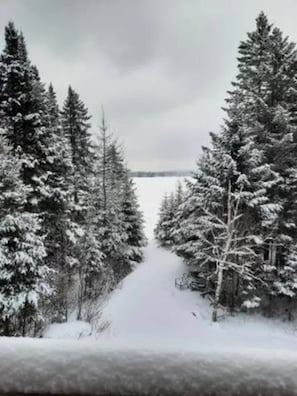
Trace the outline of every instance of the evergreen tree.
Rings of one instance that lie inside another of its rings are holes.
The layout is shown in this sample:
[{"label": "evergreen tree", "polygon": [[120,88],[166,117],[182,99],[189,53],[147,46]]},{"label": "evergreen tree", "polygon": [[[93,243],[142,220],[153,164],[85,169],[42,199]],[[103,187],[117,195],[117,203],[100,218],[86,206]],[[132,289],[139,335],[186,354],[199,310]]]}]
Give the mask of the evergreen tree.
[{"label": "evergreen tree", "polygon": [[46,190],[45,185],[49,166],[48,161],[48,138],[46,126],[46,95],[44,87],[40,80],[36,66],[32,66],[28,57],[25,42],[22,34],[19,33],[11,21],[5,29],[5,47],[0,59],[0,106],[1,124],[5,129],[6,136],[15,153],[19,154],[22,161],[21,175],[25,184],[32,187],[27,199],[26,208],[32,212],[38,212],[39,201],[43,199],[43,195]]},{"label": "evergreen tree", "polygon": [[0,135],[0,332],[4,335],[33,335],[39,330],[42,319],[40,305],[51,293],[48,283],[49,269],[43,262],[46,255],[42,239],[39,235],[40,226],[38,218],[33,214],[24,211],[28,189],[22,182],[20,176],[21,162],[11,151],[4,138]]},{"label": "evergreen tree", "polygon": [[47,196],[43,199],[41,208],[43,229],[46,234],[45,244],[47,252],[47,256],[46,260],[49,267],[54,269],[52,282],[56,292],[50,302],[48,316],[54,316],[54,321],[61,321],[67,319],[68,301],[68,296],[71,284],[70,280],[72,271],[71,265],[75,259],[73,256],[72,243],[69,236],[75,232],[76,224],[71,220],[72,207],[71,200],[73,196],[73,171],[70,144],[64,135],[62,129],[56,96],[52,84],[50,84],[47,93],[47,121],[46,126],[48,130],[49,140],[49,147],[48,160],[51,165],[48,174],[46,186],[47,190]]},{"label": "evergreen tree", "polygon": [[104,253],[103,255],[100,241],[96,232],[94,219],[93,217],[88,219],[89,220],[84,234],[80,239],[77,245],[77,256],[79,261],[78,272],[79,285],[78,286],[78,301],[77,320],[83,320],[83,303],[88,300],[97,298],[103,295],[108,291],[110,291],[109,283],[111,282],[111,274],[104,262]]},{"label": "evergreen tree", "polygon": [[101,122],[99,139],[96,154],[97,154],[95,176],[95,186],[94,193],[97,211],[97,227],[98,237],[102,242],[102,250],[105,256],[105,262],[113,271],[115,282],[118,282],[126,276],[132,269],[135,263],[142,261],[142,253],[141,249],[145,243],[142,226],[142,219],[138,207],[133,185],[128,176],[128,171],[124,161],[123,156],[112,135],[108,133],[108,128],[103,112]]},{"label": "evergreen tree", "polygon": [[[71,196],[69,205],[68,226],[66,233],[65,242],[68,249],[67,269],[68,289],[74,286],[74,275],[78,274],[79,280],[78,305],[79,307],[77,316],[80,320],[82,313],[82,305],[91,286],[90,276],[94,273],[100,271],[103,254],[100,249],[99,241],[93,231],[94,225],[94,220],[91,216],[95,216],[91,197],[92,193],[92,180],[94,164],[93,149],[91,141],[90,128],[88,111],[78,94],[69,86],[68,93],[61,112],[61,119],[63,136],[70,148],[70,154],[72,166],[71,183]],[[93,270],[98,265],[98,271]],[[97,265],[93,263],[97,260]]]},{"label": "evergreen tree", "polygon": [[122,202],[122,212],[125,231],[127,235],[127,253],[126,253],[129,266],[128,268],[129,272],[133,269],[133,264],[141,262],[143,258],[143,253],[142,249],[146,243],[146,239],[144,235],[143,228],[143,219],[142,214],[140,211],[135,192],[135,188],[132,179],[130,179],[126,171],[124,182]]},{"label": "evergreen tree", "polygon": [[[265,15],[261,13],[257,19],[256,31],[248,35],[248,39],[239,46],[239,73],[234,87],[242,92],[241,105],[241,116],[243,126],[248,133],[254,144],[261,153],[262,163],[274,176],[274,180],[267,184],[267,178],[262,177],[261,182],[265,185],[267,204],[259,212],[261,232],[263,236],[264,248],[261,253],[264,264],[264,269],[267,273],[266,279],[272,294],[285,294],[286,288],[279,287],[283,282],[287,284],[287,279],[283,279],[283,268],[288,266],[296,241],[296,143],[294,139],[296,135],[296,126],[294,122],[296,118],[296,112],[292,106],[292,102],[296,102],[296,81],[297,65],[295,45],[288,40],[279,29],[270,25]],[[290,272],[292,277],[296,270],[293,264]],[[295,294],[296,290],[290,289],[287,295]]]},{"label": "evergreen tree", "polygon": [[100,128],[100,132],[98,144],[96,152],[97,156],[95,174],[95,189],[97,213],[97,228],[100,240],[102,240],[102,247],[106,262],[113,270],[115,281],[122,280],[121,276],[127,237],[124,227],[123,218],[121,211],[121,202],[124,171],[123,164],[123,160],[118,151],[112,135],[108,134],[108,129],[103,112]]},{"label": "evergreen tree", "polygon": [[172,192],[169,196],[166,193],[161,203],[160,210],[159,221],[154,231],[156,239],[157,239],[162,247],[171,247],[173,243],[173,239],[172,234],[175,222],[175,211],[177,207],[174,195]]},{"label": "evergreen tree", "polygon": [[72,161],[74,172],[74,202],[78,207],[83,204],[85,197],[88,193],[89,187],[89,177],[92,171],[93,166],[92,157],[92,150],[89,119],[90,120],[87,109],[77,93],[70,86],[68,89],[68,94],[61,112],[61,119],[63,130],[63,134],[70,144]]}]

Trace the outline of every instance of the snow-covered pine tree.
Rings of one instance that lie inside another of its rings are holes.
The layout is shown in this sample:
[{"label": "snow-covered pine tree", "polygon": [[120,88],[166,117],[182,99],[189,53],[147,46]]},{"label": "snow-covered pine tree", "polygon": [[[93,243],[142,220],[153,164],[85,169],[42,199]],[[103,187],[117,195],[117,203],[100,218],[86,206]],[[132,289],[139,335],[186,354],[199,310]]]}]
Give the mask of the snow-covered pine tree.
[{"label": "snow-covered pine tree", "polygon": [[133,180],[129,176],[127,168],[125,174],[123,181],[122,206],[121,210],[123,218],[124,228],[125,232],[127,235],[127,241],[126,239],[127,249],[126,253],[128,264],[127,269],[127,273],[131,272],[135,263],[141,262],[143,258],[143,248],[146,244],[146,239],[144,234],[143,225],[143,217],[141,212],[140,212],[134,185]]},{"label": "snow-covered pine tree", "polygon": [[[83,203],[89,191],[89,180],[93,167],[93,158],[90,129],[89,117],[87,109],[77,93],[69,85],[68,93],[61,112],[61,119],[64,137],[67,139],[70,145],[73,169],[74,191],[73,190],[74,197],[73,197],[76,208],[78,221],[83,210]],[[83,221],[83,213],[82,213],[81,216]]]},{"label": "snow-covered pine tree", "polygon": [[[289,265],[291,257],[296,245],[296,142],[296,123],[296,111],[292,105],[296,100],[296,84],[297,66],[295,45],[288,40],[279,29],[270,25],[264,13],[260,13],[255,32],[249,34],[247,40],[239,46],[239,72],[234,87],[242,93],[241,102],[243,128],[248,131],[250,138],[261,154],[263,164],[274,176],[274,180],[267,183],[267,177],[261,178],[261,183],[265,185],[267,202],[258,212],[260,220],[259,225],[263,236],[264,248],[261,253],[264,264],[264,269],[267,274],[266,279],[269,283],[269,287],[271,295],[282,295],[290,298],[296,294],[296,285],[292,290],[280,285],[288,285],[288,278],[284,274],[283,269]],[[285,271],[286,275],[296,278],[296,269],[293,264],[291,271]],[[250,203],[257,203],[257,197]],[[295,282],[289,282],[292,286]]]},{"label": "snow-covered pine tree", "polygon": [[0,113],[1,125],[5,130],[8,141],[15,153],[19,154],[22,162],[21,175],[25,184],[31,187],[30,192],[27,197],[26,208],[31,212],[38,212],[40,203],[46,190],[45,186],[49,167],[48,158],[48,138],[46,126],[46,93],[43,85],[40,80],[36,66],[33,66],[28,58],[25,42],[23,35],[18,32],[11,21],[5,28],[5,47],[0,58]]},{"label": "snow-covered pine tree", "polygon": [[157,223],[155,228],[154,229],[154,234],[156,239],[160,244],[162,247],[162,240],[164,236],[163,229],[163,225],[165,221],[165,217],[167,213],[168,209],[168,195],[169,194],[165,193],[162,199],[159,210],[159,214],[158,223]]},{"label": "snow-covered pine tree", "polygon": [[178,180],[176,189],[175,194],[175,204],[177,208],[184,202],[184,191],[182,183],[180,180]]},{"label": "snow-covered pine tree", "polygon": [[77,320],[85,319],[83,309],[83,305],[87,300],[98,299],[98,297],[106,295],[111,289],[110,285],[113,279],[112,273],[103,261],[105,257],[102,251],[101,242],[98,238],[98,235],[96,231],[96,215],[89,207],[86,223],[84,235],[80,238],[76,247],[77,251],[77,257],[79,262],[78,269],[78,299]]},{"label": "snow-covered pine tree", "polygon": [[97,229],[98,237],[102,242],[102,247],[106,263],[113,271],[116,284],[132,270],[134,262],[140,262],[142,258],[142,253],[141,249],[145,243],[142,226],[142,219],[138,207],[133,185],[128,175],[128,170],[123,157],[121,149],[117,144],[112,134],[109,133],[104,114],[102,111],[102,116],[96,151],[97,156],[95,170],[94,196],[96,204],[97,216]]},{"label": "snow-covered pine tree", "polygon": [[0,138],[0,330],[1,334],[8,336],[15,335],[35,335],[40,329],[43,318],[39,307],[51,293],[48,282],[50,272],[44,261],[46,254],[42,238],[39,236],[40,222],[36,215],[24,211],[28,189],[22,182],[20,175],[22,163],[14,154],[1,133]]},{"label": "snow-covered pine tree", "polygon": [[177,202],[174,193],[169,194],[165,194],[161,203],[159,214],[159,220],[157,225],[154,231],[155,232],[155,236],[158,241],[160,246],[170,248],[173,244],[173,238],[172,233],[174,228],[175,222],[175,216],[177,208]]},{"label": "snow-covered pine tree", "polygon": [[[74,279],[74,275],[78,274],[79,281],[78,302],[78,317],[81,318],[82,311],[82,305],[87,295],[88,287],[91,283],[91,275],[100,271],[104,254],[100,249],[99,240],[94,232],[94,222],[97,216],[94,210],[93,200],[92,196],[93,192],[92,182],[94,169],[94,157],[93,146],[91,140],[90,127],[88,111],[78,94],[69,86],[67,97],[64,103],[61,113],[61,120],[64,137],[70,146],[71,160],[72,164],[71,191],[72,194],[70,206],[70,227],[67,231],[67,242],[70,247],[70,252],[68,262],[68,281],[70,285]],[[85,234],[89,231],[89,235]],[[93,270],[96,266],[97,270]]]},{"label": "snow-covered pine tree", "polygon": [[45,241],[45,245],[47,253],[46,261],[49,267],[54,269],[52,283],[55,290],[55,294],[50,301],[47,314],[49,320],[62,321],[67,318],[68,298],[72,268],[70,264],[73,262],[72,244],[68,235],[76,228],[71,219],[71,211],[72,207],[71,200],[73,196],[73,169],[71,155],[70,143],[63,134],[55,91],[54,90],[52,84],[50,84],[47,93],[47,115],[46,124],[47,132],[49,137],[48,160],[50,164],[46,185],[47,194],[41,202],[42,224],[43,229],[46,236]]},{"label": "snow-covered pine tree", "polygon": [[106,265],[113,269],[115,282],[122,280],[121,276],[127,237],[124,227],[123,218],[121,211],[121,202],[124,174],[123,159],[118,151],[113,136],[108,132],[108,128],[105,118],[103,111],[100,128],[100,133],[97,137],[98,141],[96,149],[95,180],[95,185],[94,190],[97,212],[97,230],[99,239],[102,241],[102,247],[105,258]]},{"label": "snow-covered pine tree", "polygon": [[[181,207],[183,207],[183,205],[186,199],[186,192],[183,186],[183,185],[187,185],[189,181],[186,178],[183,182],[183,183],[179,180],[178,180],[174,194],[172,198],[172,208],[171,213],[172,211],[173,215],[171,219],[167,224],[167,226],[168,232],[166,232],[168,236],[168,242],[172,248],[174,246],[178,243],[175,240],[179,232],[179,228],[180,224],[177,220],[177,215],[182,211]],[[160,222],[159,227],[162,226]]]},{"label": "snow-covered pine tree", "polygon": [[53,248],[50,235],[53,235],[53,229],[48,229],[50,214],[54,206],[51,182],[55,176],[58,166],[56,162],[57,154],[52,155],[57,147],[53,147],[55,136],[53,135],[54,129],[51,124],[48,104],[48,98],[45,88],[40,79],[37,68],[30,63],[24,37],[15,27],[11,21],[5,29],[5,47],[0,58],[0,123],[4,128],[5,136],[15,155],[19,158],[20,166],[20,176],[28,191],[24,197],[23,210],[39,216],[37,220],[38,226],[32,225],[34,231],[46,237],[39,240],[45,244],[48,255],[44,260],[51,267],[51,252]]},{"label": "snow-covered pine tree", "polygon": [[84,232],[75,245],[74,252],[78,262],[77,268],[78,276],[77,320],[90,320],[94,313],[88,311],[92,306],[96,307],[98,303],[98,298],[103,298],[111,291],[115,284],[113,269],[110,265],[104,252],[105,242],[102,237],[103,232],[101,227],[102,213],[98,204],[98,187],[95,173],[90,179],[89,193],[88,198],[85,202]]}]

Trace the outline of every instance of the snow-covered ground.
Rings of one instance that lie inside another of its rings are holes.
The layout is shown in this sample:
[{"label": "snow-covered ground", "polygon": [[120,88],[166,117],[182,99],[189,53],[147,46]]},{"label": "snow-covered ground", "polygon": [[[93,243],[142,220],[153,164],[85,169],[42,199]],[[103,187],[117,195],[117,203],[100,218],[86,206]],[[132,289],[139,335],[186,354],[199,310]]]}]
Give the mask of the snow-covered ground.
[{"label": "snow-covered ground", "polygon": [[[145,251],[145,259],[122,283],[111,295],[103,308],[100,320],[105,330],[99,333],[93,331],[91,338],[102,344],[111,342],[133,346],[140,345],[166,347],[173,348],[178,347],[238,347],[276,349],[297,349],[297,336],[294,324],[243,314],[233,318],[228,317],[216,324],[210,323],[211,309],[207,300],[202,298],[198,293],[187,290],[181,291],[175,287],[175,279],[180,277],[187,270],[182,260],[170,252],[158,247],[153,238],[153,230],[157,220],[160,202],[165,192],[171,192],[176,188],[178,178],[170,177],[160,178],[135,178],[140,203],[146,222],[146,233],[150,241]],[[90,326],[81,322],[74,322],[60,325],[53,325],[45,332],[44,336],[50,338],[79,339],[85,339],[90,337]]]},{"label": "snow-covered ground", "polygon": [[92,332],[92,329],[90,323],[73,319],[68,321],[67,323],[55,323],[51,325],[44,331],[43,336],[44,338],[57,339],[65,339],[78,340],[90,336]]},{"label": "snow-covered ground", "polygon": [[144,263],[125,279],[120,289],[115,290],[103,311],[102,321],[110,323],[108,328],[102,333],[97,336],[98,341],[115,341],[122,344],[145,346],[159,346],[166,349],[208,347],[214,348],[229,347],[277,349],[297,349],[297,338],[293,325],[258,317],[242,315],[234,318],[227,318],[216,324],[211,323],[211,309],[208,301],[195,292],[188,290],[181,291],[175,287],[175,279],[181,277],[185,271],[185,267],[181,260],[173,254],[157,247],[155,242],[151,241],[146,249],[146,254]]}]

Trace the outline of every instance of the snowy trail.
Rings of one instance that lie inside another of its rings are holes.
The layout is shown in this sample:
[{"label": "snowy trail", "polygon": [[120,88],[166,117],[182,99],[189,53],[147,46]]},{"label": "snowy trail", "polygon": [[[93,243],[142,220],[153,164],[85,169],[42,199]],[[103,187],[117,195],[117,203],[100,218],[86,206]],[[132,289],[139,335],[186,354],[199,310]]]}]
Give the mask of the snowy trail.
[{"label": "snowy trail", "polygon": [[217,324],[212,324],[210,320],[211,310],[209,303],[197,293],[186,290],[181,291],[175,287],[175,279],[185,273],[185,267],[181,259],[169,252],[157,246],[155,242],[151,241],[146,249],[144,262],[131,274],[126,277],[120,289],[115,290],[104,308],[102,320],[110,323],[109,327],[98,337],[99,341],[116,342],[127,345],[136,345],[174,349],[178,348],[189,349],[198,347],[217,348],[227,347],[237,348],[292,349],[297,350],[297,338],[291,325],[277,321],[253,316],[240,315],[235,318],[229,318]]},{"label": "snowy trail", "polygon": [[108,337],[118,337],[125,340],[152,341],[160,340],[175,341],[189,337],[193,338],[193,331],[199,317],[199,332],[207,332],[208,328],[201,319],[208,317],[207,305],[198,311],[193,298],[193,293],[189,291],[182,292],[175,287],[174,280],[185,272],[184,266],[180,259],[168,251],[157,247],[155,242],[151,241],[146,249],[144,262],[131,274],[123,282],[122,287],[113,293],[103,313],[103,319],[112,323],[107,331]]}]

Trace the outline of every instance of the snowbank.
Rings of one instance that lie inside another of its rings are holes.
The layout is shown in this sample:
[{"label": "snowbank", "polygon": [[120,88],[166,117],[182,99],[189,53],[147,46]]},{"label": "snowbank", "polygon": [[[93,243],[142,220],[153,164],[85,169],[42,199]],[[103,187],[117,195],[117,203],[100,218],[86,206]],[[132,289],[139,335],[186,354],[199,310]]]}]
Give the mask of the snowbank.
[{"label": "snowbank", "polygon": [[137,350],[124,348],[119,345],[107,345],[103,346],[84,341],[80,342],[24,339],[13,339],[1,338],[0,343],[1,356],[0,367],[0,393],[59,394],[106,394],[110,395],[129,394],[138,395],[151,394],[174,395],[239,395],[297,395],[297,354],[289,351],[251,349],[245,350],[203,349],[165,350]]}]

